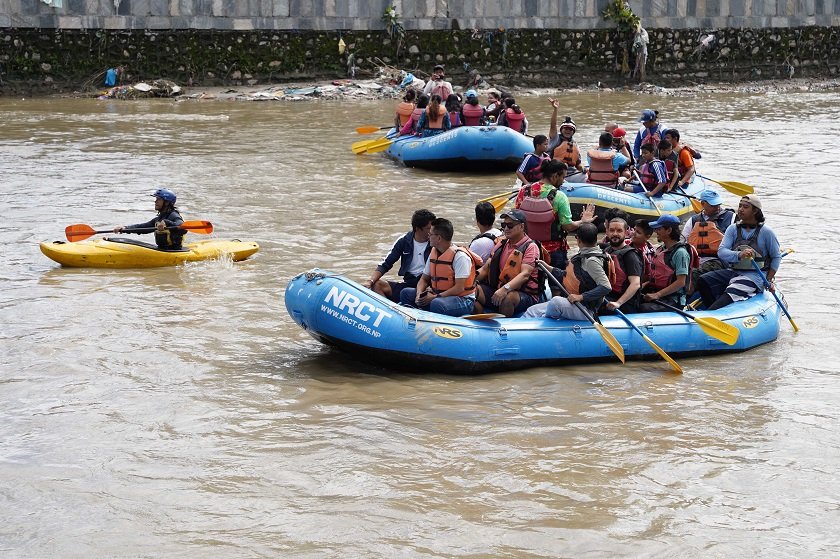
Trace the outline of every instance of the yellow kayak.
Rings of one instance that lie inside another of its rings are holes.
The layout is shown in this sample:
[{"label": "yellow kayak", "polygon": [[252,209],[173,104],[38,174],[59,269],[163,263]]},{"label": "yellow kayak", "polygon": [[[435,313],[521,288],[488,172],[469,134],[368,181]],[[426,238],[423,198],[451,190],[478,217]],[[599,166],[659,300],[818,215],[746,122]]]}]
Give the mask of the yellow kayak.
[{"label": "yellow kayak", "polygon": [[244,260],[259,250],[259,245],[255,242],[216,240],[205,240],[187,244],[181,250],[171,251],[160,250],[155,245],[131,239],[119,237],[77,242],[56,241],[40,243],[40,249],[49,258],[66,267],[127,268],[144,268],[174,266],[183,263],[217,258],[223,255],[229,256],[235,261]]}]

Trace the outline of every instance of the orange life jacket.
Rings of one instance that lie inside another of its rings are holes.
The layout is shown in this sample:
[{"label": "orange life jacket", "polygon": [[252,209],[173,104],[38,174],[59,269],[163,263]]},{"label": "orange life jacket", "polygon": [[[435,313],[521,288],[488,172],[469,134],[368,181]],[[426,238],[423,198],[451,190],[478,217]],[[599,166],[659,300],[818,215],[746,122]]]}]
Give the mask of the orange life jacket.
[{"label": "orange life jacket", "polygon": [[426,113],[426,121],[428,129],[443,129],[443,120],[446,113],[445,109],[441,106],[439,110],[439,115],[437,119],[432,119],[428,107],[425,109]]},{"label": "orange life jacket", "polygon": [[400,127],[404,126],[411,118],[415,108],[414,104],[403,101],[398,104],[396,112],[397,116],[399,117]]},{"label": "orange life jacket", "polygon": [[688,237],[688,243],[695,247],[700,256],[716,256],[718,248],[724,237],[724,232],[726,228],[731,223],[733,214],[731,210],[725,210],[720,212],[715,220],[710,220],[702,214],[698,214],[692,218],[693,226]]},{"label": "orange life jacket", "polygon": [[576,143],[573,140],[571,141],[564,140],[555,148],[552,154],[552,158],[563,161],[568,167],[573,168],[581,164],[581,158],[579,150]]},{"label": "orange life jacket", "polygon": [[592,148],[588,153],[590,160],[590,165],[588,173],[588,182],[596,185],[615,187],[618,183],[619,173],[615,170],[613,161],[617,153],[615,150],[604,151]]},{"label": "orange life jacket", "polygon": [[[563,285],[570,294],[581,294],[593,289],[596,285],[595,281],[582,269],[584,255],[579,253],[569,259],[563,281]],[[585,254],[586,258],[597,258],[602,261],[602,265],[611,285],[615,282],[616,274],[615,267],[612,259],[609,255],[596,253],[594,254]]]},{"label": "orange life jacket", "polygon": [[433,291],[439,294],[449,289],[455,285],[455,279],[453,263],[455,258],[456,252],[464,252],[472,259],[473,263],[470,269],[470,274],[466,280],[464,286],[464,290],[456,295],[462,297],[473,294],[476,290],[476,269],[483,264],[481,257],[468,249],[458,246],[452,245],[440,255],[434,246],[430,251],[429,261],[431,284]]},{"label": "orange life jacket", "polygon": [[485,109],[479,105],[474,105],[467,103],[462,108],[461,113],[463,117],[463,122],[465,126],[476,126],[480,125],[482,119],[485,115]]},{"label": "orange life jacket", "polygon": [[506,118],[506,125],[516,131],[521,132],[523,128],[523,122],[525,118],[524,112],[516,113],[513,109],[509,108],[505,110]]}]

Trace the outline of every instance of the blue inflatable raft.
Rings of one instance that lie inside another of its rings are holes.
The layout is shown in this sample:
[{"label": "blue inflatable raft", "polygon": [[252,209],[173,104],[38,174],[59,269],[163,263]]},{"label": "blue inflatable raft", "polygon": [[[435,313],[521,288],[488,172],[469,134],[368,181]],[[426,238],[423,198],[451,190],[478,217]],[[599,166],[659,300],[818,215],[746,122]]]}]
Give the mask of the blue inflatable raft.
[{"label": "blue inflatable raft", "polygon": [[[656,220],[659,216],[659,212],[675,215],[685,221],[695,214],[691,204],[690,198],[679,194],[667,193],[659,197],[649,198],[643,193],[634,193],[612,188],[586,183],[572,183],[566,182],[560,189],[568,196],[573,216],[577,217],[586,205],[592,203],[596,208],[596,215],[602,216],[610,208],[618,208],[628,213],[632,222],[640,218],[650,221]],[[713,189],[704,183],[703,179],[695,176],[691,183],[681,193],[696,197],[705,189]]]},{"label": "blue inflatable raft", "polygon": [[[404,136],[396,138],[386,151],[386,155],[408,166],[437,171],[491,172],[510,171],[517,169],[526,153],[533,151],[533,143],[531,139],[505,126],[464,126],[430,137]],[[393,128],[389,135],[394,133]]]},{"label": "blue inflatable raft", "polygon": [[[399,306],[349,279],[316,268],[291,279],[285,291],[285,306],[293,320],[322,343],[339,348],[363,360],[392,369],[469,374],[540,366],[617,360],[597,330],[588,322],[558,320],[543,318],[505,318],[490,320],[473,320],[451,317]],[[765,293],[716,311],[697,311],[695,316],[716,318],[738,328],[740,334],[735,344],[730,346],[706,334],[694,321],[671,312],[629,315],[630,319],[658,345],[672,357],[743,351],[775,340],[779,334],[781,311],[771,295]],[[652,347],[618,317],[604,316],[601,322],[615,337],[623,348],[627,359],[660,359]]]}]

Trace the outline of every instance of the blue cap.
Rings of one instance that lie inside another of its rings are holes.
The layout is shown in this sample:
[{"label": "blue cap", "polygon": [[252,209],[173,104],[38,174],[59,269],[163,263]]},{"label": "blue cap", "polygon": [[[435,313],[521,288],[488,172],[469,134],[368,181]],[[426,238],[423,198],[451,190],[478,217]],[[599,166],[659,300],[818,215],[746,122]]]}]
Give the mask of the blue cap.
[{"label": "blue cap", "polygon": [[641,116],[639,120],[641,122],[648,122],[656,120],[657,116],[655,111],[651,109],[646,109],[642,111]]},{"label": "blue cap", "polygon": [[704,190],[699,197],[700,200],[706,202],[711,205],[715,206],[723,204],[723,199],[716,191],[712,190]]},{"label": "blue cap", "polygon": [[465,98],[478,97],[477,92],[473,89],[469,89],[465,94]]},{"label": "blue cap", "polygon": [[176,201],[176,194],[172,190],[161,188],[155,191],[151,196],[156,198],[160,198],[167,202],[174,204]]},{"label": "blue cap", "polygon": [[669,214],[664,214],[655,221],[648,223],[652,229],[656,229],[667,226],[673,227],[675,226],[679,226],[681,222],[679,218],[673,215]]}]

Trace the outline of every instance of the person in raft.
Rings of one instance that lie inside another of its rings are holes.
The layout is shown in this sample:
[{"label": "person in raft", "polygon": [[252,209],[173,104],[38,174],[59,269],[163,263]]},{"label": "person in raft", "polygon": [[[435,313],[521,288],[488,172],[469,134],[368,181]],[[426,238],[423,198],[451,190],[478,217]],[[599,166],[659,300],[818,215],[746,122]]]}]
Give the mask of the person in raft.
[{"label": "person in raft", "polygon": [[[400,301],[400,291],[407,287],[416,287],[431,251],[429,240],[433,220],[437,218],[432,212],[426,209],[421,209],[414,212],[411,221],[412,230],[400,237],[394,244],[387,256],[376,268],[367,281],[362,285],[397,303]],[[389,281],[381,279],[393,266],[400,259],[398,275],[403,278],[403,282]]]},{"label": "person in raft", "polygon": [[158,248],[164,250],[182,250],[182,240],[187,230],[178,228],[184,221],[175,205],[176,201],[176,195],[171,189],[159,188],[151,196],[155,197],[155,209],[158,213],[154,218],[144,223],[125,226],[119,226],[114,229],[114,233],[133,233],[135,229],[144,229],[149,230],[154,229],[155,239]]},{"label": "person in raft", "polygon": [[403,306],[414,307],[436,313],[452,316],[461,316],[472,313],[476,297],[476,267],[482,265],[481,258],[467,249],[453,244],[454,227],[448,219],[438,218],[433,221],[430,236],[431,252],[416,288],[406,288],[401,291],[400,302]]}]

